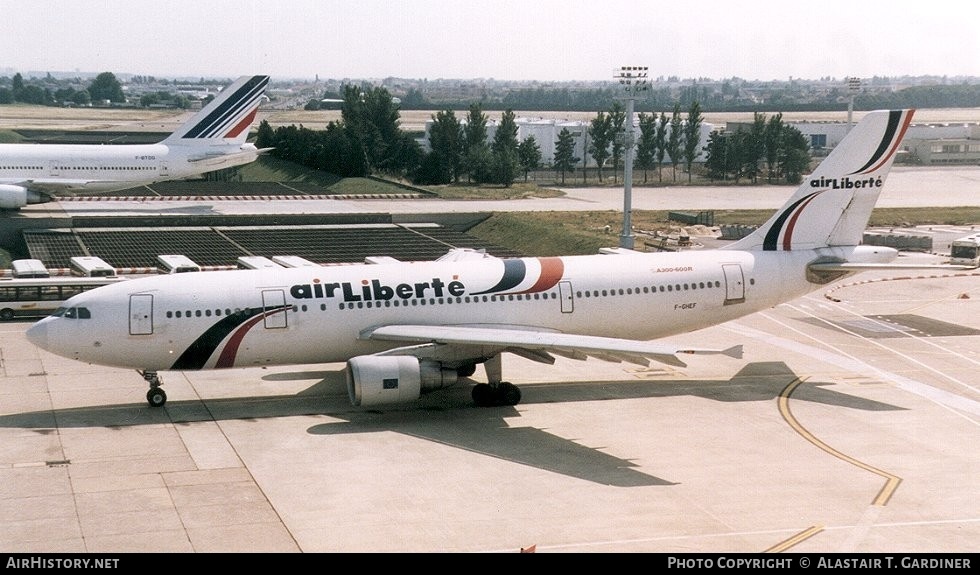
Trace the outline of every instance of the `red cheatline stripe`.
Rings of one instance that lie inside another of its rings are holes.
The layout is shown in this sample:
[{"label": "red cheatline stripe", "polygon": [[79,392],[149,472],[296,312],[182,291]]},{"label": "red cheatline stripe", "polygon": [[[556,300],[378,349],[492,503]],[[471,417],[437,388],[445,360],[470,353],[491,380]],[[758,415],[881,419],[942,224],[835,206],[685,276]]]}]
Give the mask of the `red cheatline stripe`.
[{"label": "red cheatline stripe", "polygon": [[541,268],[540,276],[534,285],[529,289],[521,293],[532,293],[544,291],[556,285],[562,279],[564,267],[561,258],[554,257],[552,258],[538,258]]},{"label": "red cheatline stripe", "polygon": [[228,368],[233,366],[240,344],[249,330],[257,323],[263,320],[267,314],[259,314],[238,328],[232,335],[222,351],[215,366],[217,368]]}]

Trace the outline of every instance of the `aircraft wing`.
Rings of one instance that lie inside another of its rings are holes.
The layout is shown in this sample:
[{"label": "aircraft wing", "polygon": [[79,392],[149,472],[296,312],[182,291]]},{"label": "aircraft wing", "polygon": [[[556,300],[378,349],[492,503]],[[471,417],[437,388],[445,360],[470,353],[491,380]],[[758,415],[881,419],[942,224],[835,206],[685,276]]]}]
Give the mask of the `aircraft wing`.
[{"label": "aircraft wing", "polygon": [[[645,366],[652,360],[679,367],[687,366],[676,355],[681,354],[721,354],[736,358],[742,358],[742,346],[738,345],[725,349],[712,349],[674,346],[642,341],[552,332],[517,326],[392,325],[368,329],[360,335],[364,339],[381,340],[433,345],[495,348],[543,363],[554,363],[552,353],[563,357],[582,360],[592,357],[606,361],[632,363]],[[425,346],[395,349],[381,355],[417,355],[425,352]]]},{"label": "aircraft wing", "polygon": [[828,262],[830,263],[817,263],[809,264],[809,268],[815,271],[827,271],[831,272],[842,271],[847,272],[870,271],[895,271],[934,270],[945,270],[949,271],[970,270],[978,269],[976,266],[949,264],[908,264],[874,263]]},{"label": "aircraft wing", "polygon": [[95,180],[71,179],[60,178],[56,179],[40,179],[26,180],[13,184],[32,191],[48,193],[84,190],[88,186],[97,181]]}]

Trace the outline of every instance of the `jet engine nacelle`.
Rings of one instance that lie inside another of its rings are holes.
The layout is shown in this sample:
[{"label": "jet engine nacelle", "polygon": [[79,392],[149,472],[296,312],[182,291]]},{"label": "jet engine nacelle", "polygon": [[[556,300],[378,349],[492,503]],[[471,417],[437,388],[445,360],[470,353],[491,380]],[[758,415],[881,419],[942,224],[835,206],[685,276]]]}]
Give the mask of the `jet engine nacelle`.
[{"label": "jet engine nacelle", "polygon": [[0,209],[18,209],[30,203],[43,203],[47,201],[47,198],[35,192],[29,191],[25,188],[21,186],[8,184],[0,184]]},{"label": "jet engine nacelle", "polygon": [[428,391],[454,385],[459,378],[456,369],[443,368],[442,364],[434,362],[421,362],[413,356],[359,356],[349,360],[345,371],[349,396],[353,406],[365,406],[386,405],[411,402],[418,399],[423,391]]}]

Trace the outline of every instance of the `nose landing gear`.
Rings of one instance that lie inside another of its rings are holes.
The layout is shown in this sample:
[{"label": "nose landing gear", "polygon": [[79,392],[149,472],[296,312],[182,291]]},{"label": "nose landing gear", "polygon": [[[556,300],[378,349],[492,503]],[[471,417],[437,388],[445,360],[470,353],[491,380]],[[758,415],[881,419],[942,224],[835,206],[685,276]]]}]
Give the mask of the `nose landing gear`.
[{"label": "nose landing gear", "polygon": [[156,371],[143,370],[139,372],[148,383],[150,388],[146,396],[148,403],[150,407],[161,407],[166,403],[167,399],[166,393],[162,388],[162,381],[159,377]]}]

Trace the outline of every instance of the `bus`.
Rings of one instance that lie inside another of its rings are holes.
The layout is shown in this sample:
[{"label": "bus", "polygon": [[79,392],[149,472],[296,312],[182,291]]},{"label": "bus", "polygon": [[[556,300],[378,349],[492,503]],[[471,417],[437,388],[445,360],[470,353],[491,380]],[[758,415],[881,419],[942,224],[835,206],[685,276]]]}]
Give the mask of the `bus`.
[{"label": "bus", "polygon": [[962,264],[976,266],[980,265],[980,233],[976,233],[953,241],[950,246],[950,264]]},{"label": "bus", "polygon": [[40,318],[51,314],[67,299],[80,293],[108,284],[124,280],[122,276],[88,277],[66,277],[0,279],[0,321],[8,321],[18,318]]}]

